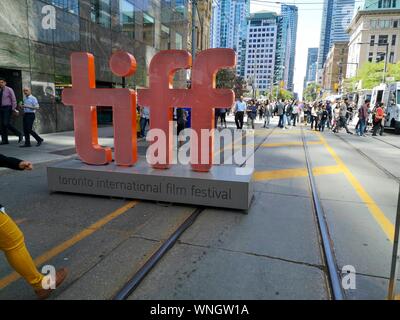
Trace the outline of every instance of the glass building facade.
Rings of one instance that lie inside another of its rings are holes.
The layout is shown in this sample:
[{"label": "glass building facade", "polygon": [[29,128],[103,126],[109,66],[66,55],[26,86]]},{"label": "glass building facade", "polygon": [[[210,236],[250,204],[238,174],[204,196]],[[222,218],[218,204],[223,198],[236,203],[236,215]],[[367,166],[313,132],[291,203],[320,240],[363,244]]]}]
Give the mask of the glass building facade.
[{"label": "glass building facade", "polygon": [[286,89],[293,91],[294,87],[293,78],[294,80],[294,73],[297,37],[298,13],[298,7],[293,5],[289,5],[281,4],[281,15],[277,18],[278,24],[277,46],[276,55],[276,61],[274,75],[274,84],[278,84],[280,81],[284,81]]},{"label": "glass building facade", "polygon": [[[121,87],[122,79],[113,75],[109,69],[108,62],[112,53],[118,50],[124,50],[133,54],[137,61],[137,71],[133,76],[126,79],[126,85],[133,88],[146,86],[148,65],[155,53],[163,49],[187,49],[187,0],[5,0],[0,0],[0,77],[6,78],[9,86],[14,88],[18,101],[22,99],[22,86],[32,87],[32,93],[38,98],[41,108],[36,121],[36,129],[43,133],[69,130],[73,129],[72,108],[62,107],[61,98],[62,89],[71,85],[70,68],[70,56],[72,52],[80,51],[92,53],[95,58],[97,87]],[[111,117],[106,106],[103,112],[99,112],[100,121],[111,121]]]},{"label": "glass building facade", "polygon": [[237,74],[243,77],[245,73],[244,67],[246,56],[246,43],[247,39],[246,35],[247,31],[247,19],[250,14],[250,0],[217,0],[213,2],[213,16],[211,21],[212,25],[211,26],[212,34],[210,35],[211,39],[211,47],[216,48],[220,47],[223,48],[233,48],[237,54],[238,59],[237,70]]},{"label": "glass building facade", "polygon": [[306,69],[306,75],[304,81],[304,89],[306,88],[308,84],[316,81],[317,62],[318,56],[318,48],[308,48],[307,64]]},{"label": "glass building facade", "polygon": [[318,69],[322,70],[328,53],[334,42],[349,41],[349,35],[346,30],[350,23],[353,15],[355,4],[355,0],[325,0],[324,2],[322,19],[320,41],[318,63]]}]

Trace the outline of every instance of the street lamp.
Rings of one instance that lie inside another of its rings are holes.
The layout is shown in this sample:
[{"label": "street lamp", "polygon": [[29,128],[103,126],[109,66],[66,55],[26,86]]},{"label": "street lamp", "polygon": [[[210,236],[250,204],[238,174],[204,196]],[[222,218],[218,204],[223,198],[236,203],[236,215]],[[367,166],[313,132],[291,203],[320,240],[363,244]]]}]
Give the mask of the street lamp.
[{"label": "street lamp", "polygon": [[[375,45],[380,46],[384,46],[386,47],[385,54],[384,65],[383,78],[383,82],[384,84],[386,80],[387,66],[388,60],[387,62],[389,47],[389,43],[388,41],[384,43],[380,42],[372,44]],[[355,44],[367,44],[371,45],[371,43],[369,42],[360,42]]]}]

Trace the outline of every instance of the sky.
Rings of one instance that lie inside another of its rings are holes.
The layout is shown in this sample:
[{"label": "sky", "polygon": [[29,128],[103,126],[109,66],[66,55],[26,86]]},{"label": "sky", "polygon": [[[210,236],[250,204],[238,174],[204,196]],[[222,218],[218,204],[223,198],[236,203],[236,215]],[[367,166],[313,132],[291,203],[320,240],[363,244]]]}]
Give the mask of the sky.
[{"label": "sky", "polygon": [[[323,0],[292,0],[283,2],[287,4],[294,4],[298,6],[299,10],[296,49],[295,69],[294,76],[294,91],[299,93],[300,97],[303,90],[303,86],[306,69],[308,50],[308,48],[315,47],[319,47],[322,14]],[[252,0],[250,9],[251,13],[264,10],[280,13],[280,4],[272,3],[273,1],[260,0],[256,2]],[[261,2],[265,1],[265,5]]]}]

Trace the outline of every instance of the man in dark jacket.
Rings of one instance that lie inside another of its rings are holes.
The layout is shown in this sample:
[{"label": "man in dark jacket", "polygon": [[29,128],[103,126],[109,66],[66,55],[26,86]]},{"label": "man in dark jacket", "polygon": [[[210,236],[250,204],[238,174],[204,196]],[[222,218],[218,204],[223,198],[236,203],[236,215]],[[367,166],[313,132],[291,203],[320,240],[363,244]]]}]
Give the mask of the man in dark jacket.
[{"label": "man in dark jacket", "polygon": [[[4,207],[0,204],[0,248],[5,254],[8,261],[13,268],[18,273],[31,285],[39,299],[46,299],[52,291],[51,288],[58,287],[64,280],[67,274],[67,270],[63,268],[57,271],[55,277],[57,279],[52,279],[51,275],[45,276],[38,271],[26,247],[23,234],[13,220],[7,215]],[[32,170],[33,168],[31,162],[5,156],[0,153],[0,167],[5,167],[16,170]],[[50,288],[48,287],[50,283]]]}]

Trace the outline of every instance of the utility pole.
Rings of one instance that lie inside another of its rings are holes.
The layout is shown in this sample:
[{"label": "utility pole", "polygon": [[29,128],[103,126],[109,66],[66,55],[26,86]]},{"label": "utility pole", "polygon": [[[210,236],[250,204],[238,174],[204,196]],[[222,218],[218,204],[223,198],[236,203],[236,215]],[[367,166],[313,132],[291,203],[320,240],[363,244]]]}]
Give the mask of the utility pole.
[{"label": "utility pole", "polygon": [[254,56],[253,71],[253,99],[257,98],[256,97],[256,73],[257,65],[256,56],[258,52],[258,48]]},{"label": "utility pole", "polygon": [[192,0],[191,8],[192,12],[191,17],[192,15],[192,49],[191,47],[192,55],[192,59],[194,60],[196,53],[196,46],[197,42],[196,31],[196,19],[197,4],[197,0]]},{"label": "utility pole", "polygon": [[400,260],[399,249],[399,244],[400,222],[400,189],[399,191],[399,195],[398,202],[396,219],[395,226],[394,241],[392,255],[391,271],[390,273],[388,293],[388,300],[395,300],[396,292],[396,284],[398,276],[398,268]]}]

